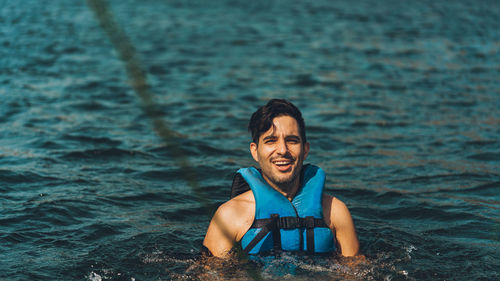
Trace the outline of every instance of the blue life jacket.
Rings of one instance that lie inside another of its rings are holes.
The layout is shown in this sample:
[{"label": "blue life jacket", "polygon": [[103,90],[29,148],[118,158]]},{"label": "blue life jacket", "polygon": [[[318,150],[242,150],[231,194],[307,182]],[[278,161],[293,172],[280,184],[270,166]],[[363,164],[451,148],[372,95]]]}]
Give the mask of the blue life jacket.
[{"label": "blue life jacket", "polygon": [[319,167],[306,164],[303,168],[302,184],[298,192],[291,202],[268,184],[257,169],[253,167],[239,169],[237,173],[241,175],[251,189],[255,198],[256,209],[255,214],[255,219],[251,227],[243,237],[241,243],[244,252],[251,254],[272,254],[281,251],[293,251],[313,253],[326,253],[335,251],[335,237],[323,220],[322,207],[322,198],[325,179],[325,173]]}]

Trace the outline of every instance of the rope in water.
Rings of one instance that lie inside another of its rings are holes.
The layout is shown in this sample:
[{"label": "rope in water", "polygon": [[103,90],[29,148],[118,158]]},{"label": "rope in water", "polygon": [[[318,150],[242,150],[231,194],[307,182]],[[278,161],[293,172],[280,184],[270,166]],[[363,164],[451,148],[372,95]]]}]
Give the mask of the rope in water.
[{"label": "rope in water", "polygon": [[[199,183],[195,173],[189,163],[188,159],[179,143],[179,138],[174,130],[169,129],[166,123],[161,117],[161,112],[154,101],[154,97],[147,82],[146,74],[142,69],[138,59],[137,60],[135,49],[126,34],[118,25],[114,19],[104,0],[88,0],[88,5],[94,12],[99,22],[101,27],[107,34],[113,46],[117,51],[121,60],[124,62],[128,78],[135,92],[141,100],[143,109],[147,115],[152,121],[155,132],[162,138],[170,152],[175,159],[182,172],[183,177],[199,199],[202,206],[207,206],[209,202],[206,198],[199,193]],[[255,280],[262,280],[260,273],[255,270],[245,268],[250,277]]]},{"label": "rope in water", "polygon": [[[199,190],[199,184],[196,174],[190,164],[182,148],[179,144],[180,140],[177,133],[169,128],[166,123],[161,117],[161,111],[154,101],[154,97],[148,84],[146,75],[142,68],[136,55],[135,49],[125,32],[118,26],[104,0],[88,0],[88,5],[94,12],[102,28],[108,36],[113,46],[117,51],[120,58],[124,63],[129,81],[132,87],[142,103],[142,107],[147,116],[151,119],[155,132],[163,139],[169,152],[173,157],[182,171],[182,176],[195,193]],[[205,200],[205,196],[198,196],[201,200]]]}]

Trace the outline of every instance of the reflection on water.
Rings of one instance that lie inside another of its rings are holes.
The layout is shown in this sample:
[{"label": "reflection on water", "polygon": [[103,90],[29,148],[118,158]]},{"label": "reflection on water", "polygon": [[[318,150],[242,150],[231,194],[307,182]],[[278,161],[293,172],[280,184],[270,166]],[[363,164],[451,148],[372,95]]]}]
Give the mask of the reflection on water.
[{"label": "reflection on water", "polygon": [[[0,255],[0,279],[55,280],[261,279],[380,280],[498,280],[500,236],[500,168],[499,62],[500,46],[499,5],[490,1],[419,2],[375,1],[309,1],[291,4],[286,1],[111,1],[106,2],[114,30],[85,2],[25,0],[22,5],[4,0],[0,12]],[[347,203],[353,215],[366,260],[309,257],[286,255],[265,265],[241,260],[218,263],[201,258],[198,252],[209,221],[217,206],[228,198],[232,175],[238,168],[254,164],[248,152],[249,137],[245,129],[251,113],[271,97],[288,98],[300,107],[305,117],[311,149],[308,161],[322,167],[327,173],[326,191]],[[136,52],[128,57],[121,43]],[[190,166],[196,177],[185,171]]]}]

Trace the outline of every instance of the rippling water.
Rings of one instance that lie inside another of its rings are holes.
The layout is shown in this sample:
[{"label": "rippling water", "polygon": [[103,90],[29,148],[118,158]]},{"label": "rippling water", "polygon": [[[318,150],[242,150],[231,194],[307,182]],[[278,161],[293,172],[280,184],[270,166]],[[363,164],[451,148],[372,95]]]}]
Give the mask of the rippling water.
[{"label": "rippling water", "polygon": [[[500,6],[497,1],[300,1],[134,1],[107,1],[105,16],[123,33],[118,46],[90,4],[97,1],[0,1],[0,280],[70,280],[247,279],[276,279],[291,264],[296,274],[288,279],[343,280],[500,280],[500,92]],[[256,264],[204,265],[197,255],[209,221],[217,206],[228,198],[233,173],[241,166],[253,165],[248,150],[247,122],[252,112],[272,97],[287,98],[299,106],[305,117],[311,149],[308,161],[320,166],[327,172],[327,191],[347,203],[352,213],[366,261],[306,258],[287,255],[267,266]],[[148,96],[141,95],[129,83],[135,79],[127,69],[128,58],[139,64],[147,80]],[[119,48],[129,43],[134,47],[131,58],[124,57]],[[152,112],[148,97],[159,107]],[[161,127],[174,133],[166,137],[161,132]],[[189,172],[190,167],[197,173],[195,179]]]}]

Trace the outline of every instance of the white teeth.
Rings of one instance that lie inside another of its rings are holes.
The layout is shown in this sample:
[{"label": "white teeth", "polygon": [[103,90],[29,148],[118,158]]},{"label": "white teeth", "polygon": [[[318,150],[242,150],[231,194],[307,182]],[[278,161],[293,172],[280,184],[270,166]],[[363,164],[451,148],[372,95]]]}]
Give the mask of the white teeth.
[{"label": "white teeth", "polygon": [[285,161],[276,161],[278,162],[273,162],[277,165],[286,165],[290,163],[291,162]]}]

